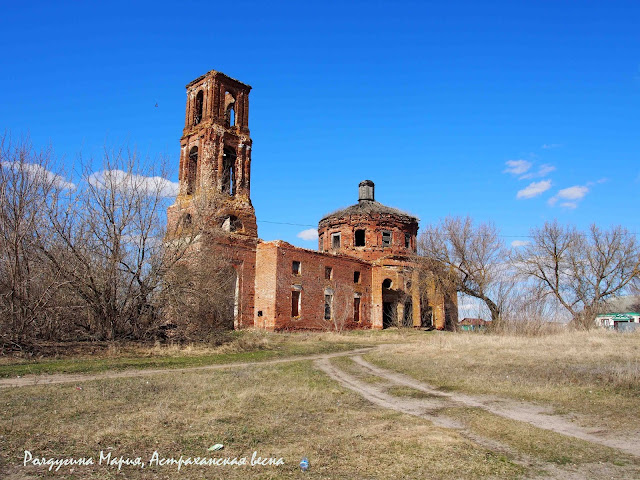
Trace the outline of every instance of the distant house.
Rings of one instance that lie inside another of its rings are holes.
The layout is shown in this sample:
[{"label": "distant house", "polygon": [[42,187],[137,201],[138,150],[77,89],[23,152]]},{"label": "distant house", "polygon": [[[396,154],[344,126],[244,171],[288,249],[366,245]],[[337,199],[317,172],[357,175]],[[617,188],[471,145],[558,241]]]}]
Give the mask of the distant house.
[{"label": "distant house", "polygon": [[475,331],[484,330],[492,322],[477,318],[463,318],[458,324],[459,329],[463,331]]},{"label": "distant house", "polygon": [[596,326],[604,328],[625,331],[640,330],[640,296],[626,296],[615,298],[607,302],[604,307],[604,313],[597,315],[595,320]]}]

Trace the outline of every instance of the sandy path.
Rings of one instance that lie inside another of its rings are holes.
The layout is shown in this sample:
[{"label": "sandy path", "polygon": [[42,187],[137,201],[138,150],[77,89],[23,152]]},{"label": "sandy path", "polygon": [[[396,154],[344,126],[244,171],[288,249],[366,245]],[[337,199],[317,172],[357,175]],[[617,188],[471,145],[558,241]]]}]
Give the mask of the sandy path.
[{"label": "sandy path", "polygon": [[19,387],[72,383],[79,383],[94,380],[139,377],[168,373],[176,373],[237,368],[252,366],[269,365],[300,361],[339,357],[365,353],[374,347],[366,347],[357,349],[327,354],[318,354],[302,356],[295,356],[271,360],[252,362],[240,362],[193,367],[150,369],[135,369],[111,372],[88,374],[57,374],[29,375],[22,377],[0,379],[0,388]]},{"label": "sandy path", "polygon": [[357,355],[352,359],[368,373],[375,375],[394,385],[406,386],[431,395],[429,399],[412,399],[389,395],[382,390],[389,385],[382,386],[363,382],[336,367],[326,358],[316,360],[315,365],[346,387],[359,393],[373,403],[382,407],[426,418],[439,426],[450,428],[462,428],[459,423],[437,414],[437,409],[454,406],[481,408],[491,413],[510,419],[528,423],[536,427],[620,450],[640,458],[640,441],[616,438],[606,434],[604,429],[598,429],[597,433],[581,427],[561,416],[552,414],[551,410],[533,404],[502,398],[483,396],[476,396],[440,391],[429,385],[402,374],[380,368],[367,362],[361,356]]}]

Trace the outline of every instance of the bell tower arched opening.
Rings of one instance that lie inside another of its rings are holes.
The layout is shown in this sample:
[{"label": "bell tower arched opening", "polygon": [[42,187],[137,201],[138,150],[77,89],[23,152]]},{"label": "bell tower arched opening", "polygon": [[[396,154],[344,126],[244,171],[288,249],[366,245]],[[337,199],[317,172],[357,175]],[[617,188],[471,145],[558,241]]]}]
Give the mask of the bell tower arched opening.
[{"label": "bell tower arched opening", "polygon": [[237,180],[236,169],[236,160],[237,156],[235,150],[230,147],[224,147],[223,154],[222,190],[222,192],[232,196],[236,194],[237,185],[236,184]]},{"label": "bell tower arched opening", "polygon": [[196,125],[200,124],[203,118],[204,94],[205,93],[201,90],[196,94],[195,103],[194,116],[194,120],[193,124]]}]

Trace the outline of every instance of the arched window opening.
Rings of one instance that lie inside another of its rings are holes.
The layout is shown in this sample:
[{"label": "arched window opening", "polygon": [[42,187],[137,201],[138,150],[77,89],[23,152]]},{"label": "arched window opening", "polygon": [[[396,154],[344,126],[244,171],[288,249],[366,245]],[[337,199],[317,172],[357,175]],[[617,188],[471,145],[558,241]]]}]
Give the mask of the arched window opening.
[{"label": "arched window opening", "polygon": [[189,155],[187,173],[187,194],[190,195],[194,194],[195,188],[197,171],[198,155],[198,147],[194,147],[190,149]]},{"label": "arched window opening", "polygon": [[183,224],[186,229],[192,225],[192,215],[189,213],[188,213],[184,215],[183,220]]},{"label": "arched window opening", "polygon": [[233,233],[242,230],[243,226],[241,220],[235,216],[231,215],[226,217],[222,225],[222,229],[227,232]]},{"label": "arched window opening", "polygon": [[227,111],[225,115],[226,122],[226,126],[231,127],[235,126],[235,111],[234,106],[232,103],[227,109]]},{"label": "arched window opening", "polygon": [[398,326],[397,312],[398,300],[398,293],[392,290],[393,284],[392,280],[390,278],[386,278],[382,283],[382,305],[383,329],[393,326]]},{"label": "arched window opening", "polygon": [[231,148],[225,147],[223,151],[223,161],[222,184],[222,192],[233,196],[236,192],[236,152]]},{"label": "arched window opening", "polygon": [[224,99],[225,113],[225,126],[230,127],[235,126],[235,101],[236,103],[235,96],[230,92],[226,90]]},{"label": "arched window opening", "polygon": [[324,313],[324,320],[331,320],[332,318],[333,295],[334,294],[325,292]]},{"label": "arched window opening", "polygon": [[201,89],[196,96],[195,104],[194,121],[194,125],[198,125],[202,121],[203,115],[204,93]]},{"label": "arched window opening", "polygon": [[[296,318],[300,316],[301,306],[301,291],[297,289],[293,289],[291,297],[292,299],[291,317]],[[295,288],[298,286],[293,286]]]}]

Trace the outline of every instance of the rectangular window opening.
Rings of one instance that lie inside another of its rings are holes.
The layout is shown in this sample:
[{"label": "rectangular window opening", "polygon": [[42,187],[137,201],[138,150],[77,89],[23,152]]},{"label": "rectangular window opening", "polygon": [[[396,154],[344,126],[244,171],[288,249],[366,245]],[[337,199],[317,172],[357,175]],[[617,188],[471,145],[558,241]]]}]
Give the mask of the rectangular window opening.
[{"label": "rectangular window opening", "polygon": [[339,249],[341,245],[341,234],[339,233],[336,233],[332,234],[331,238],[332,244],[331,242],[332,249]]},{"label": "rectangular window opening", "polygon": [[324,235],[320,235],[319,238],[319,245],[318,247],[319,251],[323,252],[324,250]]},{"label": "rectangular window opening", "polygon": [[333,271],[332,267],[325,267],[325,279],[327,280],[331,280],[332,278],[332,273]]},{"label": "rectangular window opening", "polygon": [[292,264],[292,274],[295,275],[300,275],[301,273],[301,262],[299,261],[293,261]]},{"label": "rectangular window opening", "polygon": [[300,316],[301,293],[300,291],[292,291],[292,296],[291,315],[292,317],[296,317]]},{"label": "rectangular window opening", "polygon": [[385,246],[391,246],[392,241],[392,237],[391,232],[387,231],[383,231],[382,234],[382,245]]},{"label": "rectangular window opening", "polygon": [[405,248],[410,248],[411,244],[411,235],[409,234],[405,234]]},{"label": "rectangular window opening", "polygon": [[354,301],[354,319],[353,317],[354,322],[359,323],[360,321],[360,298],[355,296]]},{"label": "rectangular window opening", "polygon": [[355,235],[354,244],[357,247],[361,247],[365,246],[365,230],[360,229],[355,231]]},{"label": "rectangular window opening", "polygon": [[360,272],[358,271],[354,271],[354,282],[355,284],[359,284],[360,282]]}]

